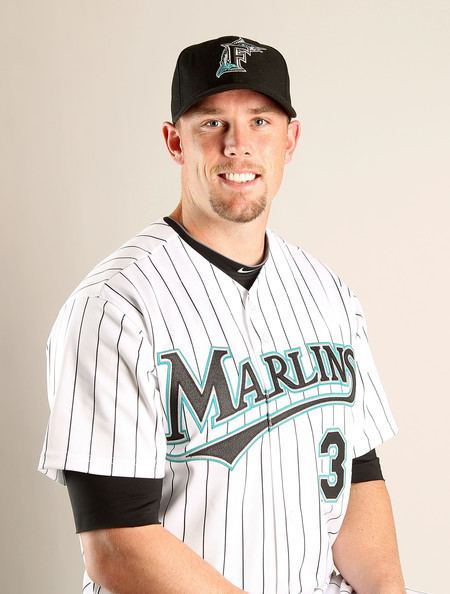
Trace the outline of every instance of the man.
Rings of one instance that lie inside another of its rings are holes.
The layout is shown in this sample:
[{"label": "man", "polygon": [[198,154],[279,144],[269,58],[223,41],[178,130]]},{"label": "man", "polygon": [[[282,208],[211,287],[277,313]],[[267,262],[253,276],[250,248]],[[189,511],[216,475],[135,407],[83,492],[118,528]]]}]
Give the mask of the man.
[{"label": "man", "polygon": [[404,590],[389,499],[374,448],[397,431],[368,346],[364,315],[357,298],[334,273],[295,245],[289,244],[267,227],[270,208],[299,139],[300,125],[291,104],[287,66],[278,50],[255,41],[229,36],[190,46],[178,58],[172,85],[172,120],[162,126],[168,152],[181,169],[181,200],[171,215],[153,223],[96,266],[66,301],[51,331],[47,347],[51,416],[38,469],[68,487],[86,566],[84,592],[206,594],[243,592],[273,594],[357,592],[361,594],[401,594]]}]

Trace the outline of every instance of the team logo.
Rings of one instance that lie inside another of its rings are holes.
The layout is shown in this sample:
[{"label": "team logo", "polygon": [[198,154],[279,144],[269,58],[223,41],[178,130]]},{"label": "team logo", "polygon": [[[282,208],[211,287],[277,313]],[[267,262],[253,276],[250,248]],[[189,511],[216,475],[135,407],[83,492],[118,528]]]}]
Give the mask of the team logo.
[{"label": "team logo", "polygon": [[[284,353],[268,353],[260,356],[272,388],[268,390],[252,360],[248,358],[238,362],[238,377],[231,383],[227,369],[227,360],[233,358],[229,348],[211,347],[207,363],[200,377],[194,372],[181,352],[177,349],[158,353],[158,363],[166,368],[166,412],[168,424],[167,443],[173,447],[167,458],[175,463],[199,459],[214,460],[233,468],[242,455],[263,435],[296,417],[316,408],[332,405],[354,405],[356,385],[356,370],[353,351],[350,346],[330,343],[312,343],[306,345],[306,350],[299,348],[290,349]],[[310,361],[308,371],[305,366],[305,358]]]},{"label": "team logo", "polygon": [[249,56],[253,53],[261,53],[267,49],[248,43],[244,39],[240,38],[232,42],[220,45],[224,48],[222,52],[219,67],[216,73],[216,77],[220,78],[223,74],[231,72],[246,72],[246,71],[242,64],[247,62],[247,56]]}]

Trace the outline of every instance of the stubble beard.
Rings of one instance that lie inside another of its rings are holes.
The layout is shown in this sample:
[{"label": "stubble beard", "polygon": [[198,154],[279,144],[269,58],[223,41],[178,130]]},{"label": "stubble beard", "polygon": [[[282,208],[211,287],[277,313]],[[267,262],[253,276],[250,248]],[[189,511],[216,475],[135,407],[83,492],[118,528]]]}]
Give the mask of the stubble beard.
[{"label": "stubble beard", "polygon": [[[215,213],[222,218],[231,222],[244,223],[249,222],[257,218],[266,209],[267,203],[267,197],[265,193],[261,195],[256,199],[246,202],[242,206],[237,207],[233,198],[224,199],[221,195],[211,192],[209,198],[210,205]],[[242,195],[238,190],[235,194],[240,202],[242,199]]]}]

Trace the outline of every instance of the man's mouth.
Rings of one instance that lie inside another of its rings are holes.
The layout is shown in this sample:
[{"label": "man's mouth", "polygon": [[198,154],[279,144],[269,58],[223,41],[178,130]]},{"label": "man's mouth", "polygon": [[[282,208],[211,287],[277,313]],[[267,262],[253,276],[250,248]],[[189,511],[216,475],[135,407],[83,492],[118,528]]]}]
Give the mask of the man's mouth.
[{"label": "man's mouth", "polygon": [[228,182],[235,184],[248,184],[255,181],[261,175],[251,172],[245,172],[241,173],[223,173],[219,174],[219,177]]}]

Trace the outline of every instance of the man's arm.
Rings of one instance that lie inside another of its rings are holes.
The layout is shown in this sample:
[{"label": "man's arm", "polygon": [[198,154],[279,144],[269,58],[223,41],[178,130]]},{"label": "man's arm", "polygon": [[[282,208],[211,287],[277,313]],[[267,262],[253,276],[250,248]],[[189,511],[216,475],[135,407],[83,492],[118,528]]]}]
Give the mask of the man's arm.
[{"label": "man's arm", "polygon": [[404,594],[405,590],[400,563],[391,505],[389,496],[383,480],[377,480],[352,484],[347,511],[341,529],[333,546],[333,554],[334,562],[338,570],[358,594]]},{"label": "man's arm", "polygon": [[138,527],[95,530],[81,533],[82,542],[87,573],[97,583],[103,586],[114,594],[235,594],[244,592],[233,585],[211,566],[186,545],[160,525],[148,525]]}]

